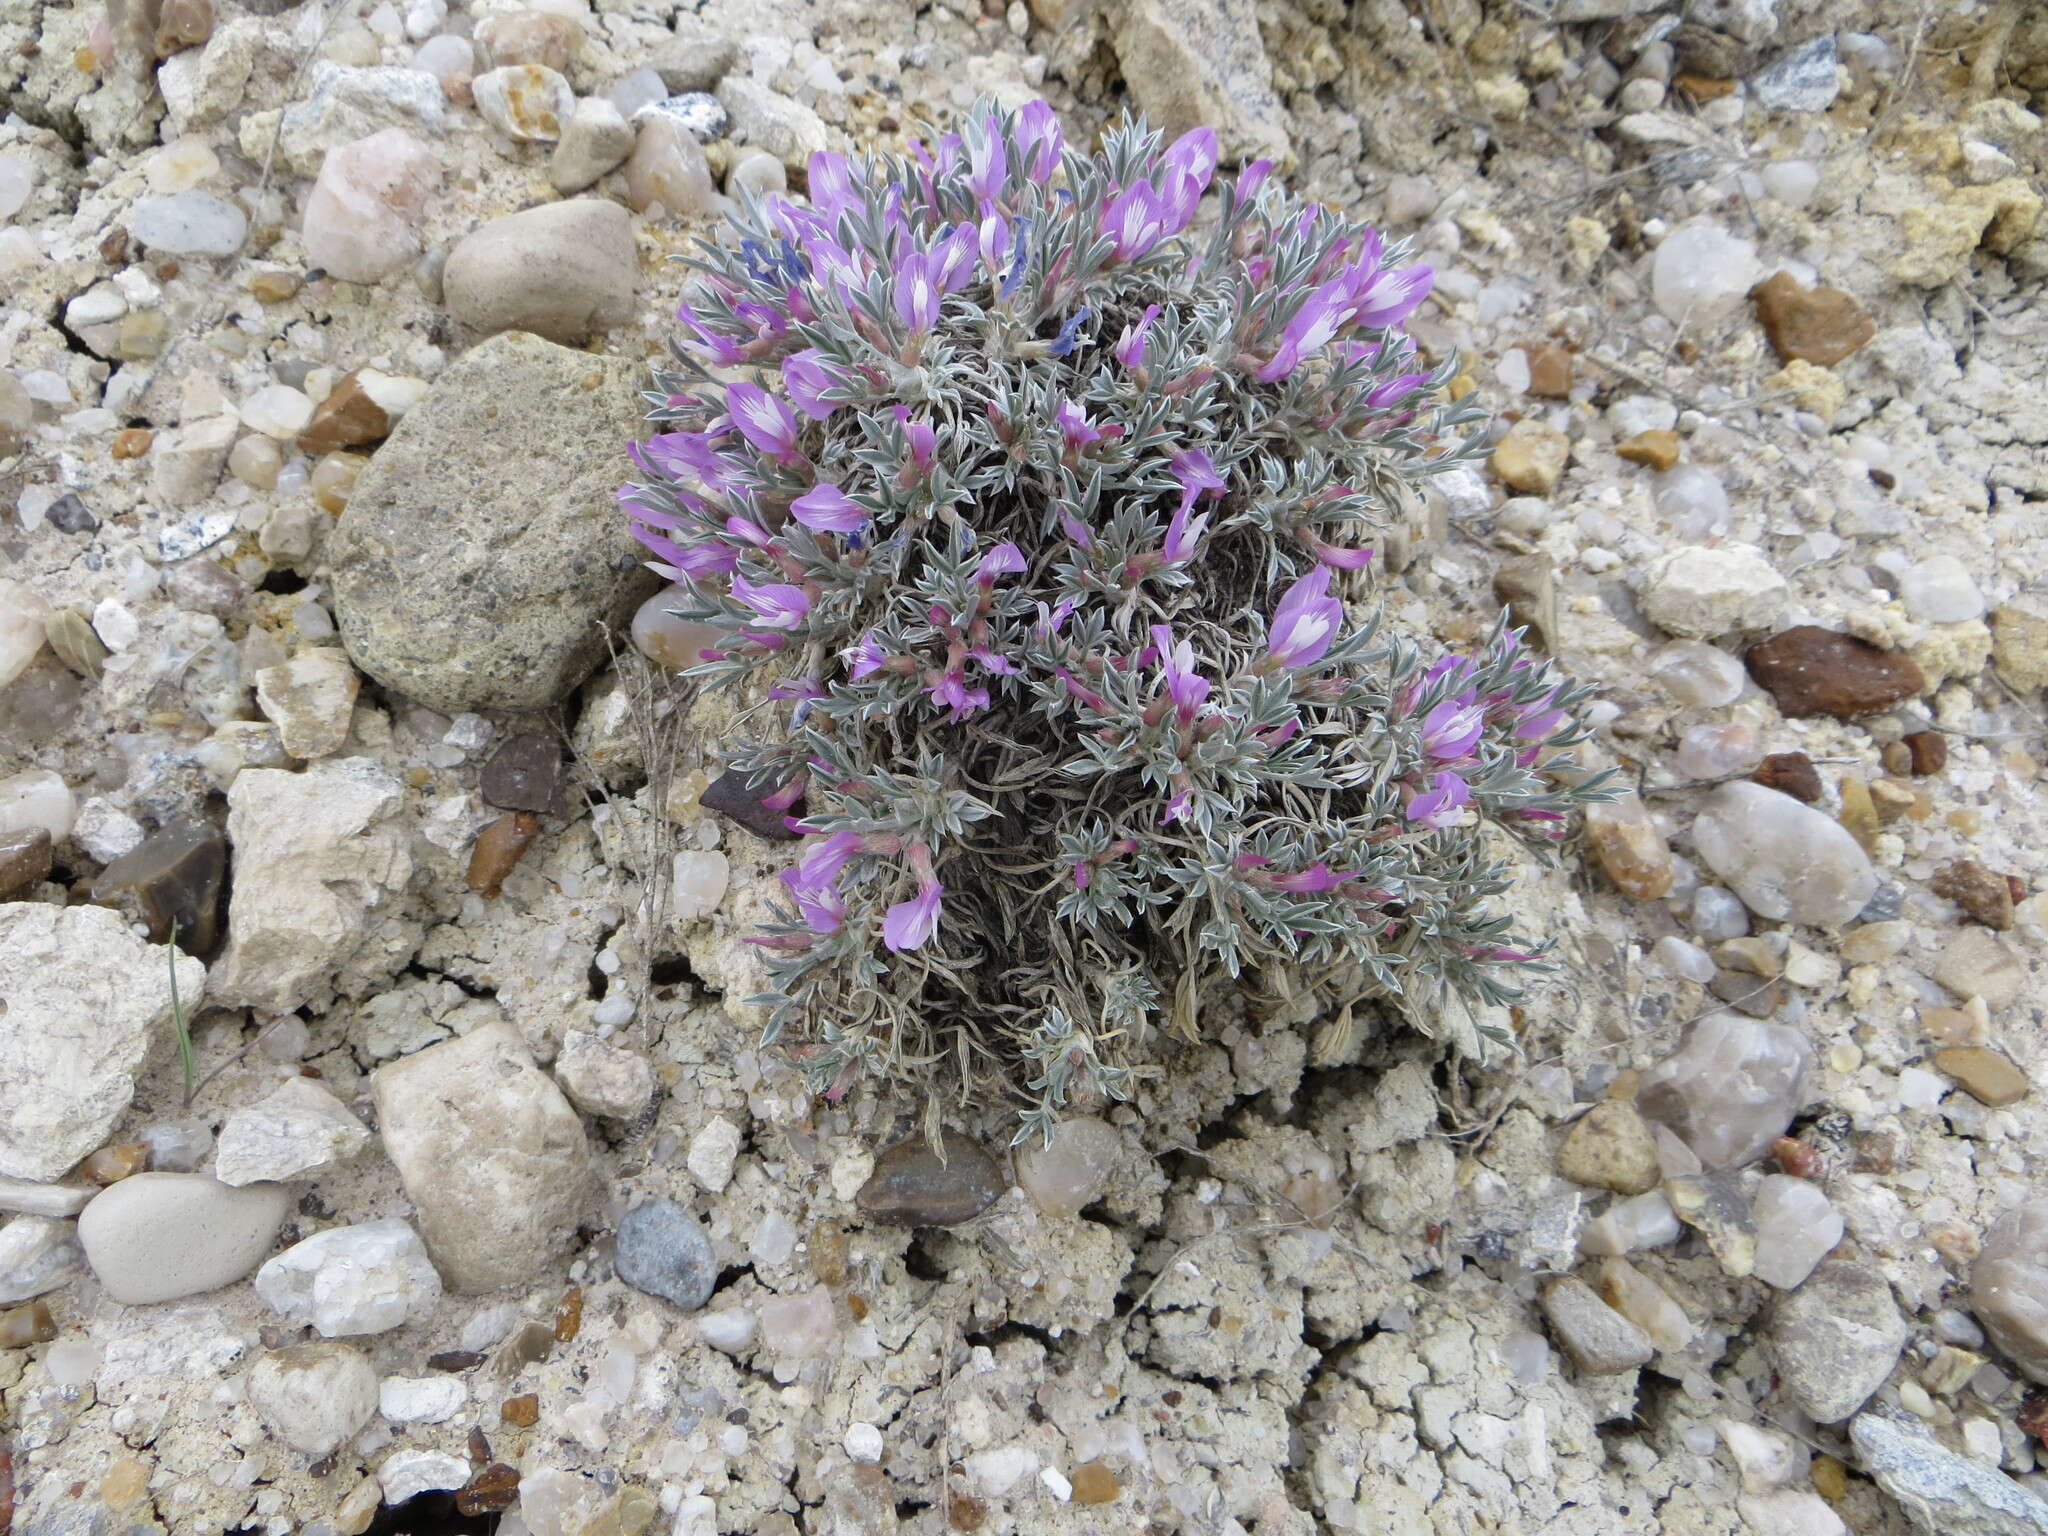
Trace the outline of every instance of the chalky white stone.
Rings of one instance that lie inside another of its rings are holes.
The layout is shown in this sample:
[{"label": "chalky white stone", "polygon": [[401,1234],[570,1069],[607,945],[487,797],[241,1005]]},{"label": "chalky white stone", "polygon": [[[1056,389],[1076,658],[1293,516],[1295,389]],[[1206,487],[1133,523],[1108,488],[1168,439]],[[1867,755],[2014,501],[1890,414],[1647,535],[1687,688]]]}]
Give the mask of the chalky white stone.
[{"label": "chalky white stone", "polygon": [[392,1453],[376,1471],[387,1505],[399,1505],[426,1492],[458,1489],[468,1482],[474,1470],[465,1459],[447,1453],[423,1450],[400,1450]]},{"label": "chalky white stone", "polygon": [[231,256],[241,249],[248,232],[248,216],[235,204],[210,193],[190,190],[166,196],[141,197],[129,210],[125,221],[132,237],[150,249],[175,255],[220,257]]},{"label": "chalky white stone", "polygon": [[517,141],[556,141],[575,108],[575,94],[560,72],[543,65],[509,65],[487,71],[473,79],[472,90],[478,112],[495,128]]},{"label": "chalky white stone", "polygon": [[1711,793],[1693,827],[1693,844],[1703,860],[1755,913],[1766,918],[1832,928],[1848,922],[1867,906],[1878,885],[1877,875],[1860,843],[1837,821],[1784,794],[1747,781],[1722,785]]},{"label": "chalky white stone", "polygon": [[1753,1276],[1781,1290],[1792,1290],[1802,1283],[1844,1236],[1845,1222],[1820,1187],[1808,1181],[1780,1173],[1764,1177],[1752,1202],[1752,1217],[1757,1229]]},{"label": "chalky white stone", "polygon": [[1680,1049],[1656,1064],[1643,1077],[1637,1103],[1645,1117],[1669,1127],[1711,1170],[1739,1166],[1761,1155],[1775,1138],[1782,1135],[1802,1103],[1813,1054],[1804,1036],[1792,1029],[1722,1011],[1698,1021]]},{"label": "chalky white stone", "polygon": [[687,1168],[703,1187],[714,1193],[722,1193],[730,1183],[734,1173],[742,1138],[738,1125],[723,1116],[714,1116],[691,1140],[685,1159]]},{"label": "chalky white stone", "polygon": [[269,1250],[291,1204],[291,1192],[283,1185],[265,1184],[238,1189],[197,1174],[150,1172],[134,1175],[107,1188],[88,1205],[78,1220],[78,1237],[95,1274],[112,1299],[131,1305],[143,1305],[203,1293],[234,1283],[252,1270]]},{"label": "chalky white stone", "polygon": [[1050,1146],[1034,1134],[1015,1150],[1015,1170],[1018,1183],[1040,1209],[1050,1215],[1073,1216],[1101,1196],[1123,1153],[1122,1139],[1114,1127],[1097,1118],[1081,1116],[1062,1120],[1055,1128]]},{"label": "chalky white stone", "polygon": [[401,128],[387,128],[327,152],[307,201],[302,234],[308,262],[336,277],[350,282],[374,282],[412,261],[421,251],[418,221],[443,172],[438,157],[420,140]]},{"label": "chalky white stone", "polygon": [[1654,559],[1644,571],[1638,601],[1643,614],[1667,633],[1695,639],[1706,639],[1736,631],[1771,626],[1783,612],[1788,586],[1764,553],[1747,545],[1686,546]]},{"label": "chalky white stone", "polygon": [[294,758],[309,760],[327,757],[341,749],[347,739],[361,683],[341,647],[310,647],[282,664],[258,670],[254,678],[259,709],[276,726],[283,749]]},{"label": "chalky white stone", "polygon": [[708,1346],[729,1354],[740,1354],[752,1346],[758,1334],[758,1324],[753,1312],[741,1305],[698,1315],[694,1321],[698,1335]]},{"label": "chalky white stone", "polygon": [[1651,678],[1679,704],[1692,707],[1715,708],[1732,703],[1742,692],[1746,675],[1739,659],[1727,651],[1699,641],[1679,640],[1663,646],[1650,656],[1647,667]]},{"label": "chalky white stone", "polygon": [[1694,333],[1731,322],[1741,314],[1748,293],[1766,275],[1752,243],[1730,234],[1725,228],[1709,220],[1693,220],[1672,231],[1658,247],[1652,263],[1652,297],[1657,309],[1673,322],[1686,324]]},{"label": "chalky white stone", "polygon": [[28,586],[12,580],[0,579],[0,691],[4,689],[25,671],[42,649],[45,638],[45,625],[50,613],[47,603]]},{"label": "chalky white stone", "polygon": [[441,1423],[453,1417],[462,1410],[468,1399],[467,1387],[459,1376],[439,1375],[427,1377],[388,1377],[379,1385],[379,1410],[384,1418],[395,1423]]},{"label": "chalky white stone", "polygon": [[439,1302],[443,1286],[416,1231],[404,1220],[388,1219],[329,1229],[304,1240],[267,1261],[257,1273],[254,1286],[267,1305],[296,1322],[313,1326],[326,1338],[382,1333],[428,1315]]},{"label": "chalky white stone", "polygon": [[0,218],[12,218],[26,203],[34,187],[36,178],[33,166],[20,156],[0,153]]},{"label": "chalky white stone", "polygon": [[681,852],[674,856],[670,904],[672,917],[677,923],[693,921],[708,916],[717,911],[727,892],[730,879],[730,868],[726,855],[718,850]]},{"label": "chalky white stone", "polygon": [[0,780],[0,836],[39,827],[49,832],[53,840],[61,841],[69,836],[75,823],[77,808],[75,797],[60,775],[48,770],[29,769]]},{"label": "chalky white stone", "polygon": [[572,1103],[585,1113],[627,1121],[638,1116],[651,1100],[655,1087],[652,1068],[645,1057],[609,1044],[588,1032],[571,1030],[565,1037],[554,1067],[555,1077]]},{"label": "chalky white stone", "polygon": [[229,1185],[284,1181],[326,1171],[354,1158],[371,1141],[371,1133],[328,1089],[312,1079],[293,1075],[260,1102],[231,1114],[220,1130],[215,1175]]},{"label": "chalky white stone", "polygon": [[838,1326],[831,1295],[821,1287],[766,1299],[759,1307],[758,1317],[762,1347],[773,1356],[792,1359],[812,1358],[829,1352],[837,1341]]},{"label": "chalky white stone", "polygon": [[251,1370],[247,1387],[248,1402],[279,1439],[310,1456],[324,1456],[336,1450],[368,1422],[378,1406],[378,1377],[366,1356],[348,1345],[311,1343],[265,1354]]},{"label": "chalky white stone", "polygon": [[1953,555],[1937,554],[1906,568],[1899,576],[1899,597],[1909,616],[1928,623],[1960,623],[1980,618],[1986,610],[1986,600],[1963,563]]},{"label": "chalky white stone", "polygon": [[1703,985],[1711,981],[1718,970],[1711,957],[1702,949],[1674,935],[1666,935],[1658,940],[1649,953],[1651,960],[1671,975]]},{"label": "chalky white stone", "polygon": [[284,384],[272,384],[257,390],[242,402],[238,412],[245,425],[272,438],[280,440],[296,438],[310,422],[314,411],[314,403],[303,391]]},{"label": "chalky white stone", "polygon": [[69,1282],[86,1268],[83,1254],[72,1222],[35,1215],[22,1215],[0,1228],[0,1305],[11,1305],[51,1291]]}]

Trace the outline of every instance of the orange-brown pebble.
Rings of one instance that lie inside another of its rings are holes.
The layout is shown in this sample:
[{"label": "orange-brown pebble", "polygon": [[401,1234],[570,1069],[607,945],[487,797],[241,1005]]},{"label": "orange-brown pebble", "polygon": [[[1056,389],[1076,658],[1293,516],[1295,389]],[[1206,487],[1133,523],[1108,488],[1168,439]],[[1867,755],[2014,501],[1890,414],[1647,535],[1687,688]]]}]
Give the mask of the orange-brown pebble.
[{"label": "orange-brown pebble", "polygon": [[1554,344],[1546,344],[1528,350],[1529,380],[1527,393],[1538,398],[1564,399],[1569,397],[1573,379],[1573,357],[1565,347]]},{"label": "orange-brown pebble", "polygon": [[813,1273],[822,1284],[836,1288],[845,1284],[849,1274],[846,1235],[837,1221],[826,1219],[814,1223],[809,1235],[809,1257]]},{"label": "orange-brown pebble", "polygon": [[1792,1137],[1778,1137],[1771,1143],[1770,1150],[1781,1171],[1790,1176],[1809,1180],[1818,1178],[1824,1164],[1818,1150],[1808,1143]]},{"label": "orange-brown pebble", "polygon": [[1695,102],[1703,103],[1724,97],[1733,93],[1736,83],[1733,79],[1715,79],[1696,74],[1680,73],[1673,79],[1673,84],[1693,98]]},{"label": "orange-brown pebble", "polygon": [[564,1294],[557,1306],[554,1318],[553,1330],[556,1341],[566,1343],[574,1340],[579,1335],[583,1315],[584,1297],[580,1287],[572,1286]]},{"label": "orange-brown pebble", "polygon": [[317,408],[311,422],[298,438],[298,447],[309,454],[327,454],[340,449],[376,442],[389,434],[392,419],[363,386],[359,370],[343,374]]},{"label": "orange-brown pebble", "polygon": [[537,1394],[529,1393],[504,1400],[499,1411],[503,1422],[520,1427],[531,1427],[537,1422],[539,1414],[539,1399]]},{"label": "orange-brown pebble", "polygon": [[510,812],[489,823],[477,837],[468,865],[466,880],[468,888],[492,900],[499,895],[502,884],[540,832],[540,819],[534,812]]},{"label": "orange-brown pebble", "polygon": [[134,1457],[123,1457],[112,1465],[100,1480],[100,1499],[109,1509],[119,1512],[133,1507],[147,1491],[149,1474],[148,1465]]},{"label": "orange-brown pebble", "polygon": [[1586,838],[1608,878],[1626,895],[1637,900],[1657,900],[1670,890],[1676,875],[1668,842],[1641,800],[1631,793],[1614,801],[1587,807],[1584,819]]},{"label": "orange-brown pebble", "polygon": [[149,1146],[141,1141],[107,1145],[90,1154],[80,1165],[80,1171],[95,1184],[107,1186],[144,1171],[149,1161]]},{"label": "orange-brown pebble", "polygon": [[857,1323],[865,1320],[868,1314],[868,1305],[858,1293],[849,1293],[846,1298],[848,1310],[853,1319]]},{"label": "orange-brown pebble", "polygon": [[0,1348],[20,1348],[53,1340],[58,1335],[53,1315],[45,1301],[37,1300],[0,1312]]},{"label": "orange-brown pebble", "polygon": [[1636,434],[1616,444],[1616,452],[1623,459],[1649,467],[1660,472],[1676,466],[1680,456],[1680,440],[1674,431],[1667,429],[1653,429]]},{"label": "orange-brown pebble", "polygon": [[955,1492],[950,1498],[950,1523],[956,1531],[967,1533],[979,1531],[986,1520],[987,1506],[975,1496]]},{"label": "orange-brown pebble", "polygon": [[1847,1493],[1847,1473],[1843,1463],[1830,1455],[1822,1454],[1815,1457],[1810,1466],[1810,1476],[1814,1489],[1824,1499],[1832,1503],[1841,1500]]},{"label": "orange-brown pebble", "polygon": [[112,457],[118,460],[134,459],[147,453],[153,441],[153,432],[146,428],[126,428],[116,433],[112,441],[111,450]]},{"label": "orange-brown pebble", "polygon": [[325,455],[313,466],[308,483],[316,502],[324,511],[338,515],[345,509],[357,479],[370,460],[364,455],[344,452],[333,452]]},{"label": "orange-brown pebble", "polygon": [[281,303],[290,299],[299,291],[303,281],[299,274],[283,271],[265,271],[254,274],[249,281],[250,293],[261,302],[267,304]]},{"label": "orange-brown pebble", "polygon": [[1101,1461],[1091,1461],[1075,1468],[1071,1478],[1073,1502],[1081,1504],[1102,1504],[1114,1501],[1120,1490],[1113,1472]]},{"label": "orange-brown pebble", "polygon": [[1872,850],[1880,829],[1879,817],[1868,786],[1863,780],[1853,777],[1845,777],[1840,784],[1841,809],[1836,820],[1857,840],[1866,853]]}]

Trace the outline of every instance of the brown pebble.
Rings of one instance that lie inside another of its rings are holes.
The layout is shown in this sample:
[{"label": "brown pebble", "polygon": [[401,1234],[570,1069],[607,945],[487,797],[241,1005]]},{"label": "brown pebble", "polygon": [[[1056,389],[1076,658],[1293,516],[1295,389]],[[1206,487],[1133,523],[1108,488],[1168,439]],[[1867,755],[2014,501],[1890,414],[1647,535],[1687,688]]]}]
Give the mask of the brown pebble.
[{"label": "brown pebble", "polygon": [[151,943],[168,943],[175,931],[180,948],[200,959],[210,958],[219,936],[220,900],[227,869],[228,845],[219,830],[197,817],[181,816],[146,838],[137,848],[115,860],[94,881],[90,892],[94,903],[115,908],[131,919],[146,925]]},{"label": "brown pebble", "polygon": [[554,1331],[550,1324],[530,1319],[499,1347],[496,1367],[507,1376],[516,1374],[519,1370],[546,1357],[555,1342]]},{"label": "brown pebble", "polygon": [[1780,983],[1743,972],[1720,968],[1708,985],[1714,995],[1739,1011],[1756,1018],[1770,1018],[1776,1015],[1785,1002],[1785,990]]},{"label": "brown pebble", "polygon": [[436,1353],[429,1356],[426,1363],[430,1369],[451,1374],[459,1374],[470,1370],[481,1364],[484,1358],[480,1352],[457,1350]]},{"label": "brown pebble", "polygon": [[566,777],[562,746],[554,736],[524,731],[507,737],[495,750],[482,769],[479,780],[479,792],[486,803],[500,809],[559,815],[566,811],[563,791]]},{"label": "brown pebble", "polygon": [[1071,1477],[1072,1501],[1079,1504],[1102,1504],[1114,1501],[1120,1490],[1113,1472],[1101,1461],[1090,1461],[1075,1468]]},{"label": "brown pebble", "polygon": [[34,827],[0,835],[0,900],[10,900],[43,881],[50,873],[53,862],[53,839],[46,828]]},{"label": "brown pebble", "polygon": [[1848,1489],[1847,1472],[1843,1463],[1830,1455],[1821,1454],[1812,1459],[1809,1475],[1815,1491],[1824,1499],[1831,1503],[1837,1502],[1846,1496]]},{"label": "brown pebble", "polygon": [[125,428],[115,434],[111,446],[111,456],[117,460],[128,460],[140,457],[147,453],[153,441],[153,432],[146,428]]},{"label": "brown pebble", "polygon": [[98,250],[102,259],[111,265],[121,265],[127,260],[130,236],[124,226],[114,226],[105,233],[99,241]]},{"label": "brown pebble", "polygon": [[1716,81],[1732,82],[1741,71],[1748,55],[1741,43],[1731,35],[1694,22],[1686,22],[1671,31],[1669,39],[1674,51],[1674,64],[1677,72]]},{"label": "brown pebble", "polygon": [[967,1136],[948,1130],[940,1136],[945,1161],[922,1134],[911,1136],[884,1150],[876,1159],[872,1174],[856,1194],[856,1206],[873,1221],[898,1226],[951,1226],[969,1221],[990,1207],[1002,1194],[1006,1183],[993,1158]]},{"label": "brown pebble", "polygon": [[2010,931],[2015,921],[2013,894],[2008,878],[1987,868],[1975,859],[1962,858],[1950,862],[1936,871],[1930,882],[1933,893],[1958,905],[1974,920],[1997,931]]},{"label": "brown pebble", "polygon": [[572,1342],[578,1335],[582,1324],[584,1297],[580,1287],[571,1285],[559,1301],[554,1317],[553,1332],[556,1342]]},{"label": "brown pebble", "polygon": [[1911,772],[1911,751],[1902,740],[1884,744],[1880,756],[1887,774],[1896,776]]},{"label": "brown pebble", "polygon": [[1904,816],[1916,820],[1925,820],[1932,811],[1932,799],[1903,779],[1884,777],[1867,782],[1868,791],[1880,822],[1888,825]]},{"label": "brown pebble", "polygon": [[146,1170],[151,1150],[146,1142],[130,1142],[104,1146],[86,1157],[79,1166],[79,1171],[90,1181],[103,1187],[111,1185]]},{"label": "brown pebble", "polygon": [[1938,731],[1926,730],[1910,733],[1900,740],[1909,752],[1909,771],[1916,776],[1929,776],[1941,773],[1947,764],[1948,752],[1946,737]]},{"label": "brown pebble", "polygon": [[1735,81],[1726,79],[1714,79],[1694,74],[1681,73],[1674,77],[1672,84],[1696,102],[1702,104],[1731,95],[1735,88]]},{"label": "brown pebble", "polygon": [[1653,429],[1636,434],[1618,443],[1615,451],[1622,459],[1650,467],[1660,472],[1671,469],[1678,463],[1680,456],[1680,440],[1674,431],[1667,429]]},{"label": "brown pebble", "polygon": [[392,424],[388,413],[363,389],[359,371],[352,371],[338,379],[297,440],[301,451],[318,455],[376,442],[388,435]]},{"label": "brown pebble", "polygon": [[1771,1143],[1770,1150],[1781,1171],[1789,1176],[1811,1180],[1819,1176],[1823,1167],[1823,1160],[1818,1150],[1810,1144],[1791,1136],[1781,1136]]},{"label": "brown pebble", "polygon": [[1587,806],[1583,822],[1587,841],[1606,876],[1625,895],[1640,901],[1658,900],[1670,892],[1676,873],[1668,842],[1644,803],[1632,793],[1614,801]]},{"label": "brown pebble", "polygon": [[2027,1094],[2030,1084],[2025,1072],[2001,1052],[1984,1047],[1964,1045],[1948,1047],[1934,1053],[1931,1060],[1936,1070],[1962,1087],[1983,1104],[1996,1108],[2015,1103]]},{"label": "brown pebble", "polygon": [[773,809],[761,803],[762,794],[748,788],[748,773],[736,769],[727,771],[711,782],[698,796],[698,805],[703,809],[722,815],[766,839],[781,841],[793,840],[800,835],[788,828],[787,818],[801,813],[801,802],[785,810]]},{"label": "brown pebble", "polygon": [[1555,567],[1551,557],[1544,555],[1531,555],[1504,560],[1496,571],[1493,583],[1494,600],[1508,610],[1510,622],[1525,631],[1530,641],[1547,651],[1554,649],[1559,628]]},{"label": "brown pebble", "polygon": [[845,1284],[849,1276],[847,1241],[844,1230],[835,1220],[821,1219],[812,1226],[809,1236],[809,1259],[814,1276],[824,1285],[836,1288]]},{"label": "brown pebble", "polygon": [[955,1492],[950,1499],[950,1522],[955,1530],[965,1533],[971,1533],[981,1530],[986,1518],[987,1507],[983,1501],[971,1495]]},{"label": "brown pebble", "polygon": [[1882,825],[1868,785],[1859,778],[1845,777],[1840,784],[1841,809],[1837,817],[1838,822],[1855,837],[1867,853],[1872,851]]},{"label": "brown pebble", "polygon": [[278,271],[266,271],[254,274],[249,281],[250,292],[260,303],[271,304],[285,302],[297,294],[304,282],[297,273]]},{"label": "brown pebble", "polygon": [[208,41],[214,29],[215,15],[212,0],[163,0],[154,38],[156,56],[161,59]]},{"label": "brown pebble", "polygon": [[455,1496],[456,1511],[463,1516],[476,1516],[506,1511],[518,1500],[520,1474],[516,1469],[504,1463],[493,1463],[480,1470]]},{"label": "brown pebble", "polygon": [[45,1301],[37,1300],[0,1312],[0,1348],[20,1348],[53,1340],[58,1332],[53,1315]]},{"label": "brown pebble", "polygon": [[1545,344],[1528,350],[1529,383],[1527,393],[1538,398],[1565,399],[1569,397],[1573,379],[1573,355],[1561,345]]},{"label": "brown pebble", "polygon": [[539,1414],[539,1399],[537,1394],[529,1393],[506,1399],[501,1403],[500,1416],[503,1422],[519,1427],[531,1427],[537,1422]]},{"label": "brown pebble", "polygon": [[468,866],[466,880],[468,888],[491,900],[498,896],[504,882],[540,832],[540,818],[531,812],[519,811],[500,816],[486,826],[476,839]]},{"label": "brown pebble", "polygon": [[1759,320],[1781,362],[1800,360],[1830,368],[1866,345],[1876,335],[1875,323],[1851,293],[1830,287],[1803,288],[1789,272],[1779,271],[1750,291]]},{"label": "brown pebble", "polygon": [[1751,775],[1752,781],[1810,804],[1818,802],[1824,790],[1816,768],[1806,754],[1797,751],[1767,755]]},{"label": "brown pebble", "polygon": [[2044,1445],[2048,1445],[2048,1389],[2034,1388],[2026,1394],[2015,1416],[2015,1425],[2021,1431]]},{"label": "brown pebble", "polygon": [[1875,713],[1920,693],[1926,682],[1920,668],[1909,659],[1851,636],[1810,625],[1793,627],[1750,648],[1744,658],[1752,679],[1773,695],[1781,712],[1791,718],[1824,715],[1847,719]]},{"label": "brown pebble", "polygon": [[495,1458],[488,1439],[479,1425],[472,1425],[467,1432],[466,1443],[466,1453],[472,1465],[480,1468],[492,1462]]}]

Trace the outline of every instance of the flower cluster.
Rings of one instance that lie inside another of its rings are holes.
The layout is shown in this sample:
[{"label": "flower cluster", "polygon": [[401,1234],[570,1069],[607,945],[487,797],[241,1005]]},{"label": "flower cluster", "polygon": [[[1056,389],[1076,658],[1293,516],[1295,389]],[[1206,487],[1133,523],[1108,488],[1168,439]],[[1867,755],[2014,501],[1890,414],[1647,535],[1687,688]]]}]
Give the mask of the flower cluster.
[{"label": "flower cluster", "polygon": [[1538,953],[1486,907],[1507,879],[1484,829],[1554,841],[1572,804],[1600,792],[1561,771],[1580,699],[1503,628],[1467,657],[1429,660],[1417,644],[1348,618],[1343,595],[1368,580],[1372,536],[1400,487],[1472,456],[1471,413],[1437,399],[1452,364],[1426,365],[1402,325],[1429,293],[1432,274],[1366,227],[1285,194],[1262,161],[1221,180],[1214,136],[1202,129],[1171,142],[1126,122],[1089,155],[1067,147],[1052,110],[1038,101],[1012,114],[985,107],[907,160],[812,158],[808,200],[746,201],[678,315],[684,331],[648,397],[659,432],[631,450],[640,476],[620,497],[678,616],[700,626],[691,674],[710,683],[752,679],[789,712],[741,761],[758,793],[803,835],[780,920],[758,935],[774,980],[770,1034],[796,1049],[820,1091],[841,1094],[866,1070],[1021,1097],[1027,1133],[1074,1104],[1127,1095],[1158,1066],[1160,1030],[1198,1031],[1197,1002],[1243,971],[1340,1006],[1372,994],[1435,1011],[1452,995],[1501,1002]]}]

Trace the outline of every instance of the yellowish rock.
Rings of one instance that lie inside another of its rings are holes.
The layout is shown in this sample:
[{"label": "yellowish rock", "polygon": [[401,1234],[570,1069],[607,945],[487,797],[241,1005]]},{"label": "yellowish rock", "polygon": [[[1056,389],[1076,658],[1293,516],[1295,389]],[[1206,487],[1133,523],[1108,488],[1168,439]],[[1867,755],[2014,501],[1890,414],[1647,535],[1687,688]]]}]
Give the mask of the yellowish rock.
[{"label": "yellowish rock", "polygon": [[1763,380],[1763,389],[1768,394],[1790,396],[1797,406],[1825,419],[1832,419],[1847,401],[1847,387],[1832,371],[1802,359],[1795,359]]},{"label": "yellowish rock", "polygon": [[2009,253],[2031,236],[2041,221],[2043,200],[2025,178],[2014,176],[1980,186],[1952,188],[1938,200],[1904,209],[1899,220],[1906,247],[1892,274],[1901,283],[1924,288],[1939,288],[1967,274],[1972,256],[1980,246],[1999,254]]},{"label": "yellowish rock", "polygon": [[1655,1187],[1661,1178],[1661,1165],[1655,1141],[1633,1102],[1609,1098],[1595,1105],[1574,1124],[1557,1154],[1558,1173],[1572,1182],[1625,1195],[1640,1195]]},{"label": "yellowish rock", "polygon": [[1563,432],[1545,422],[1531,418],[1515,423],[1496,446],[1490,462],[1495,475],[1512,490],[1526,494],[1547,494],[1556,486],[1566,466],[1570,448],[1569,440]]}]

